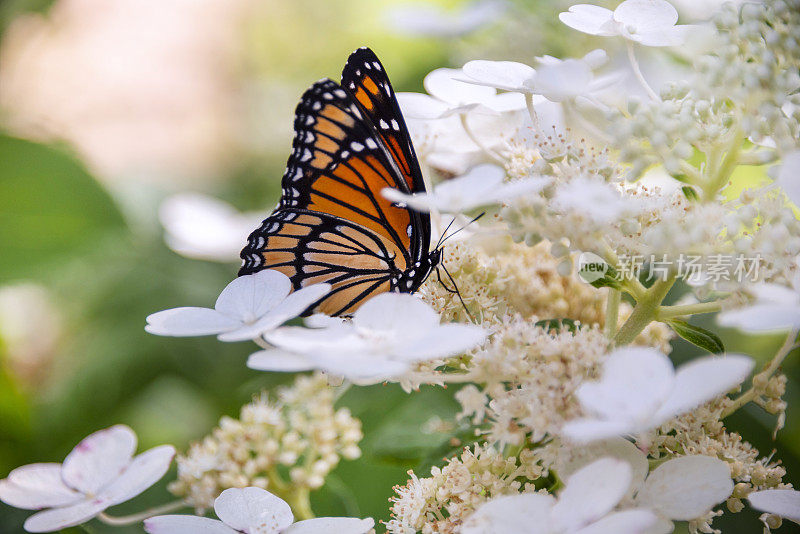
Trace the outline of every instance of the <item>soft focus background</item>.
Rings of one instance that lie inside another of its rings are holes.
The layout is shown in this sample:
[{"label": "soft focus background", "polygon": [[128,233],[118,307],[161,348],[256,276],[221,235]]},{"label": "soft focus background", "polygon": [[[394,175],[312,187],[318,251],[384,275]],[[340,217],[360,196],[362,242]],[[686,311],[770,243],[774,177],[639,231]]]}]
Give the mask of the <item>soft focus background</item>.
[{"label": "soft focus background", "polygon": [[[181,449],[210,430],[223,414],[234,415],[257,392],[291,379],[286,375],[257,373],[244,367],[252,344],[223,344],[211,339],[158,338],[144,333],[144,317],[157,310],[184,305],[208,306],[236,273],[237,262],[194,260],[168,249],[158,211],[164,199],[178,192],[202,192],[253,214],[227,223],[244,229],[237,243],[210,220],[195,221],[216,245],[204,252],[202,243],[180,243],[180,236],[169,236],[171,246],[191,256],[214,256],[221,238],[235,256],[249,231],[274,206],[290,145],[293,108],[305,88],[321,77],[337,78],[348,54],[358,46],[370,45],[383,61],[397,90],[420,91],[423,75],[439,66],[459,66],[469,59],[508,59],[529,62],[537,55],[578,56],[601,44],[558,23],[557,14],[573,2],[533,1],[464,3],[455,0],[411,5],[370,0],[2,0],[0,8],[0,479],[18,465],[38,461],[59,461],[85,435],[116,423],[130,424],[140,436],[140,450],[169,442]],[[342,400],[364,424],[363,459],[340,464],[326,487],[313,495],[314,510],[321,515],[371,516],[385,521],[393,485],[405,483],[407,469],[427,469],[453,451],[450,436],[436,433],[429,419],[456,412],[451,390],[431,389],[408,396],[394,385],[352,389]],[[788,361],[787,426],[773,442],[774,419],[751,404],[728,422],[767,455],[774,448],[789,470],[788,481],[800,481],[800,368],[796,359]],[[744,337],[717,328],[710,319],[703,325],[719,332],[730,350],[748,353],[762,361],[780,345],[780,337]],[[726,533],[761,531],[754,514],[746,511],[714,523]],[[113,512],[132,512],[166,500],[170,473],[159,486]],[[18,533],[28,513],[0,505],[0,533]],[[686,22],[704,19],[716,1],[675,2]],[[673,357],[679,363],[700,350],[677,341]],[[429,11],[436,5],[450,10],[450,19],[437,24]],[[114,529],[92,522],[90,532],[141,532],[140,528]],[[180,206],[161,210],[161,219],[180,218]],[[758,168],[739,182],[758,181],[764,173]],[[663,62],[650,67],[654,76],[665,70]]]}]

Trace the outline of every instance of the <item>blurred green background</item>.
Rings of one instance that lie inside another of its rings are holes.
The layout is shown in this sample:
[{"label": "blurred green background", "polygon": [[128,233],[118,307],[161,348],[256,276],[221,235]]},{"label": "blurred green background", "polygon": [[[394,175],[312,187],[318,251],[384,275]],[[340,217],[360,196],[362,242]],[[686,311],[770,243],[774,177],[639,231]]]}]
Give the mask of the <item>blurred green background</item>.
[{"label": "blurred green background", "polygon": [[[255,373],[244,366],[251,344],[223,344],[207,338],[189,339],[158,338],[144,333],[144,317],[157,310],[184,305],[208,306],[236,272],[237,265],[188,259],[166,248],[157,214],[160,201],[174,191],[201,191],[229,201],[240,209],[268,212],[277,199],[280,178],[290,146],[293,108],[304,88],[323,76],[337,77],[347,55],[358,46],[372,46],[387,67],[397,90],[421,90],[421,80],[428,71],[479,57],[531,61],[538,55],[582,55],[590,41],[559,26],[556,16],[569,2],[514,2],[503,20],[458,38],[412,37],[391,30],[385,16],[387,7],[400,2],[283,0],[115,0],[6,0],[0,3],[0,384],[0,479],[16,466],[37,461],[60,461],[79,440],[96,430],[123,422],[136,429],[142,449],[169,442],[180,449],[209,431],[223,414],[234,415],[257,392],[291,380],[291,375]],[[428,388],[409,396],[393,385],[351,389],[339,403],[348,406],[364,423],[363,459],[339,465],[324,489],[313,495],[314,510],[320,515],[357,515],[386,520],[393,485],[406,482],[408,468],[424,476],[430,466],[453,452],[447,435],[419,431],[432,416],[451,418],[457,410],[452,389]],[[774,448],[790,473],[788,481],[800,481],[800,368],[795,357],[788,359],[787,426],[774,442],[771,438],[774,418],[751,406],[730,418],[730,426],[768,455]],[[765,360],[781,343],[778,337],[743,338],[734,332],[721,331],[726,347]],[[173,472],[161,484],[112,512],[131,513],[169,499],[165,487]],[[746,511],[714,522],[726,533],[759,532],[756,515]],[[28,513],[0,504],[0,533],[19,533]],[[697,354],[698,349],[676,341],[674,356],[677,363]],[[141,527],[111,528],[93,521],[89,532],[141,532]],[[746,183],[764,176],[758,171],[738,178]],[[453,0],[436,3],[453,9],[463,3]]]}]

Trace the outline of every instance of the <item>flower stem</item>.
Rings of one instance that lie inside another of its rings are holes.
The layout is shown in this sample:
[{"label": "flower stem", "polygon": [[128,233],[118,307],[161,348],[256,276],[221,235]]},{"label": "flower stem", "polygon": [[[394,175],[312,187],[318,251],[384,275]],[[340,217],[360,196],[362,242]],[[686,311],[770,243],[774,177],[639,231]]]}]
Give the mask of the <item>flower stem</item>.
[{"label": "flower stem", "polygon": [[527,109],[533,124],[534,129],[538,132],[541,132],[540,124],[537,112],[535,110],[531,93],[525,93],[524,96]]},{"label": "flower stem", "polygon": [[706,302],[683,305],[667,306],[660,306],[658,310],[657,317],[658,320],[663,320],[676,317],[715,312],[719,311],[721,308],[721,301],[714,301],[710,302]]},{"label": "flower stem", "polygon": [[755,385],[756,382],[765,383],[777,370],[788,355],[794,350],[800,347],[800,343],[797,343],[797,337],[800,332],[800,329],[794,329],[789,334],[781,347],[771,361],[767,363],[763,370],[753,377],[753,385],[745,392],[735,399],[731,405],[721,413],[720,418],[724,418],[730,415],[749,402],[753,400],[759,395]]},{"label": "flower stem", "polygon": [[261,337],[260,336],[252,340],[260,347],[264,349],[270,349],[274,348]]},{"label": "flower stem", "polygon": [[302,520],[311,519],[315,517],[310,504],[310,492],[308,488],[299,488],[291,494],[287,501],[295,515],[297,519]]},{"label": "flower stem", "polygon": [[673,285],[676,279],[675,275],[671,275],[664,279],[657,279],[640,300],[637,301],[633,311],[628,319],[622,326],[614,338],[615,344],[619,346],[631,343],[642,330],[656,318],[658,310],[663,300]]},{"label": "flower stem", "polygon": [[125,516],[111,516],[105,513],[98,514],[97,518],[103,523],[114,526],[125,526],[139,523],[151,517],[168,513],[187,506],[184,501],[179,500],[161,506],[152,508],[139,513]]},{"label": "flower stem", "polygon": [[719,166],[715,166],[714,171],[703,188],[703,200],[708,201],[713,200],[721,189],[725,186],[731,175],[739,163],[739,157],[742,147],[742,134],[740,128],[734,128],[732,132],[732,138],[727,151]]},{"label": "flower stem", "polygon": [[618,320],[619,307],[621,296],[621,291],[611,288],[609,288],[607,299],[605,317],[605,334],[608,339],[613,339],[616,333]]},{"label": "flower stem", "polygon": [[626,40],[628,57],[636,77],[651,99],[655,101],[661,101],[660,97],[655,92],[647,82],[642,73],[635,55],[634,47],[632,42]]},{"label": "flower stem", "polygon": [[490,148],[485,146],[475,135],[470,128],[467,121],[467,113],[461,113],[459,115],[463,129],[471,141],[476,145],[488,156],[496,163],[502,166],[506,163],[502,157]]}]

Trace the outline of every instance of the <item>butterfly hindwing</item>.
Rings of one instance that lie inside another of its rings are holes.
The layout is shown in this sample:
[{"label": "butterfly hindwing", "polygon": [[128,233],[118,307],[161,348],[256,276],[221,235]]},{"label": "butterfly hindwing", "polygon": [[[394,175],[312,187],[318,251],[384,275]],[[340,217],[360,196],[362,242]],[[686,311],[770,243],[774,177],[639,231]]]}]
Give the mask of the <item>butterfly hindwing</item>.
[{"label": "butterfly hindwing", "polygon": [[406,269],[405,259],[395,244],[349,221],[322,213],[292,208],[278,208],[250,236],[248,245],[242,252],[244,263],[239,274],[246,274],[264,269],[274,269],[282,272],[290,278],[295,289],[316,283],[328,282],[334,287],[330,293],[309,309],[308,313],[318,311],[332,316],[350,313],[365,299],[378,293],[390,290],[394,284],[391,274]]}]

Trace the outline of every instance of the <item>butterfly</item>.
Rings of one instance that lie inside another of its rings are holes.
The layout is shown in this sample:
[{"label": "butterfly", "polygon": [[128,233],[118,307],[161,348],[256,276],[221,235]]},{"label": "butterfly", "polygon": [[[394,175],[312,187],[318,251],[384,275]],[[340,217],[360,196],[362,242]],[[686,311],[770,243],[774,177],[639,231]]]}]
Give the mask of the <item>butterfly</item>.
[{"label": "butterfly", "polygon": [[388,291],[414,293],[440,263],[442,251],[439,245],[430,252],[431,230],[430,216],[391,202],[380,195],[383,188],[395,188],[405,193],[425,192],[425,186],[409,133],[384,67],[370,48],[360,48],[351,54],[343,70],[341,84],[328,79],[318,81],[304,93],[295,113],[292,150],[282,181],[282,195],[277,207],[250,236],[240,255],[243,261],[239,275],[251,274],[264,269],[276,269],[289,277],[295,290],[321,281],[331,284],[333,290],[306,311],[305,315],[320,312],[332,316],[348,316],[372,296]]}]

